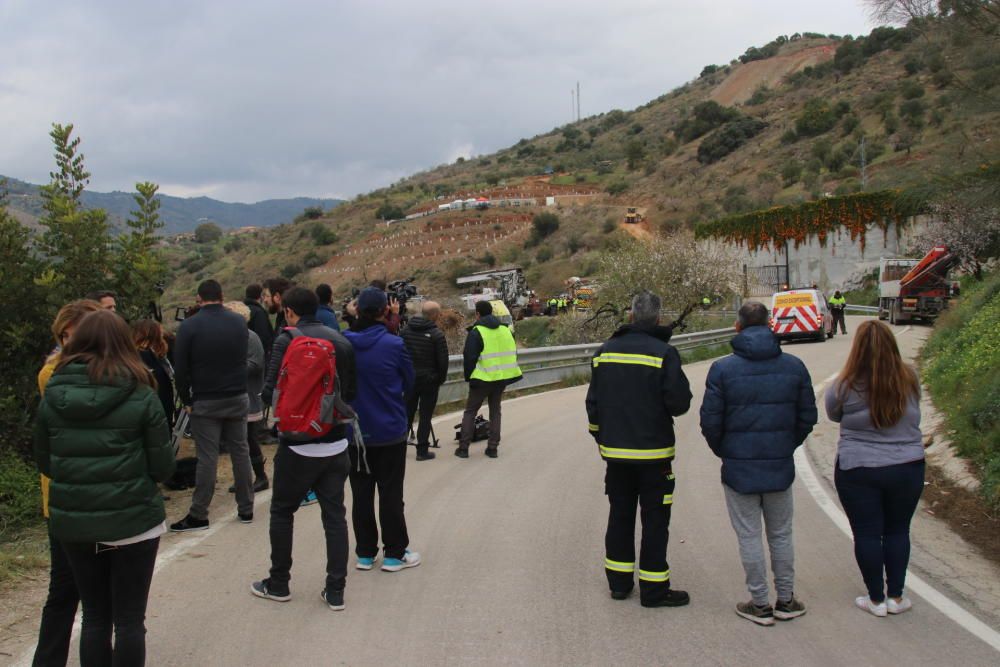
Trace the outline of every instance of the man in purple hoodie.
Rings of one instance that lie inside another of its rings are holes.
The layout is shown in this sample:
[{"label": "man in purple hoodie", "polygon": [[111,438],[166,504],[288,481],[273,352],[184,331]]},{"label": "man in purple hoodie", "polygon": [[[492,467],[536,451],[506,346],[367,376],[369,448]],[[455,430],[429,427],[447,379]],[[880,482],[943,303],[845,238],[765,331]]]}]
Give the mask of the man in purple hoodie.
[{"label": "man in purple hoodie", "polygon": [[[404,513],[403,493],[406,459],[406,443],[408,424],[405,394],[414,386],[415,374],[411,359],[401,338],[389,332],[386,325],[389,308],[385,291],[370,286],[360,293],[357,300],[358,318],[346,334],[355,351],[357,374],[357,393],[351,405],[357,414],[364,447],[349,447],[352,463],[350,478],[353,499],[352,518],[356,541],[357,569],[370,571],[378,557],[378,524],[381,524],[384,555],[382,570],[393,572],[420,565],[420,555],[410,549]],[[376,487],[379,494],[379,519],[377,525],[374,506]]]}]

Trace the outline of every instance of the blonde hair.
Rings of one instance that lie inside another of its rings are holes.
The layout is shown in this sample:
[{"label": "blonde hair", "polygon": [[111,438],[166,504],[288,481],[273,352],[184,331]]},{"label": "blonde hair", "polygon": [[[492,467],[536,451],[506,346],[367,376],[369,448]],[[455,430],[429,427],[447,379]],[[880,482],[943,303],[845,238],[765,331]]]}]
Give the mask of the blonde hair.
[{"label": "blonde hair", "polygon": [[863,323],[858,327],[848,359],[838,378],[838,396],[842,402],[851,389],[862,395],[868,404],[872,423],[878,429],[890,427],[899,422],[905,412],[908,400],[919,395],[919,382],[915,371],[903,361],[894,335],[888,326],[878,321],[872,320]]},{"label": "blonde hair", "polygon": [[251,314],[249,307],[240,301],[228,301],[223,304],[224,308],[241,316],[247,324],[249,323]]},{"label": "blonde hair", "polygon": [[61,338],[68,328],[74,327],[88,314],[102,309],[102,307],[98,302],[88,299],[81,299],[69,303],[60,308],[51,326],[51,330],[57,345],[63,346],[66,343]]}]

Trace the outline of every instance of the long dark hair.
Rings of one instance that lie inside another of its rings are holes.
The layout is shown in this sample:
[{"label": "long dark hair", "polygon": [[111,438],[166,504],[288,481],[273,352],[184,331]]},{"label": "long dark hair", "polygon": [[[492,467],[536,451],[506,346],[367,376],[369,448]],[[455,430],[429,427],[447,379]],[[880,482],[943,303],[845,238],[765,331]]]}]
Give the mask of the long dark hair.
[{"label": "long dark hair", "polygon": [[113,311],[99,310],[83,317],[63,351],[57,371],[72,363],[86,363],[92,383],[107,384],[123,380],[155,387],[155,381],[141,359],[133,341],[130,329],[123,319]]},{"label": "long dark hair", "polygon": [[904,363],[894,335],[887,325],[871,319],[858,326],[848,359],[838,378],[838,397],[844,400],[848,391],[852,389],[864,395],[868,405],[873,425],[878,429],[889,427],[899,422],[905,412],[909,398],[919,396],[919,382],[914,370]]}]

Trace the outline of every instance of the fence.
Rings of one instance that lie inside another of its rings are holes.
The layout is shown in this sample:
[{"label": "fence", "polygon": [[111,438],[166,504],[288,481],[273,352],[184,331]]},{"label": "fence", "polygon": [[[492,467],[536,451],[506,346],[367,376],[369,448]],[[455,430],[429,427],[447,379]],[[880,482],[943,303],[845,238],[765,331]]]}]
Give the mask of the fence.
[{"label": "fence", "polygon": [[[517,390],[551,385],[576,376],[589,376],[591,359],[601,343],[582,344],[519,349],[516,356],[524,378],[515,385]],[[728,343],[736,332],[731,327],[707,331],[675,335],[671,339],[671,344],[680,351]],[[463,378],[463,355],[450,355],[448,378],[439,391],[439,403],[445,403],[464,400],[467,395],[467,384]],[[877,307],[847,305],[847,309],[867,314],[877,314]]]}]

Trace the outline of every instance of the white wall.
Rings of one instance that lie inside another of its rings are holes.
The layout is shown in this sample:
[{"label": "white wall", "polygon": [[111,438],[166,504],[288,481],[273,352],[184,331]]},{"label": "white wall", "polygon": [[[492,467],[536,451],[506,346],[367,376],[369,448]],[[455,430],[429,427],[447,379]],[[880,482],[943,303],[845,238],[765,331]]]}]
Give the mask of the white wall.
[{"label": "white wall", "polygon": [[[817,239],[811,238],[797,249],[789,245],[790,282],[792,286],[805,286],[815,283],[825,291],[848,288],[856,285],[864,274],[878,267],[880,256],[904,256],[915,232],[926,227],[926,218],[918,217],[911,223],[902,225],[898,236],[895,225],[890,225],[885,233],[876,225],[870,226],[866,235],[866,247],[862,253],[859,242],[851,240],[849,232],[845,229],[828,237],[826,247],[822,247]],[[783,266],[785,262],[784,251],[766,251],[751,252],[741,248],[742,261],[750,267],[779,264]]]}]

